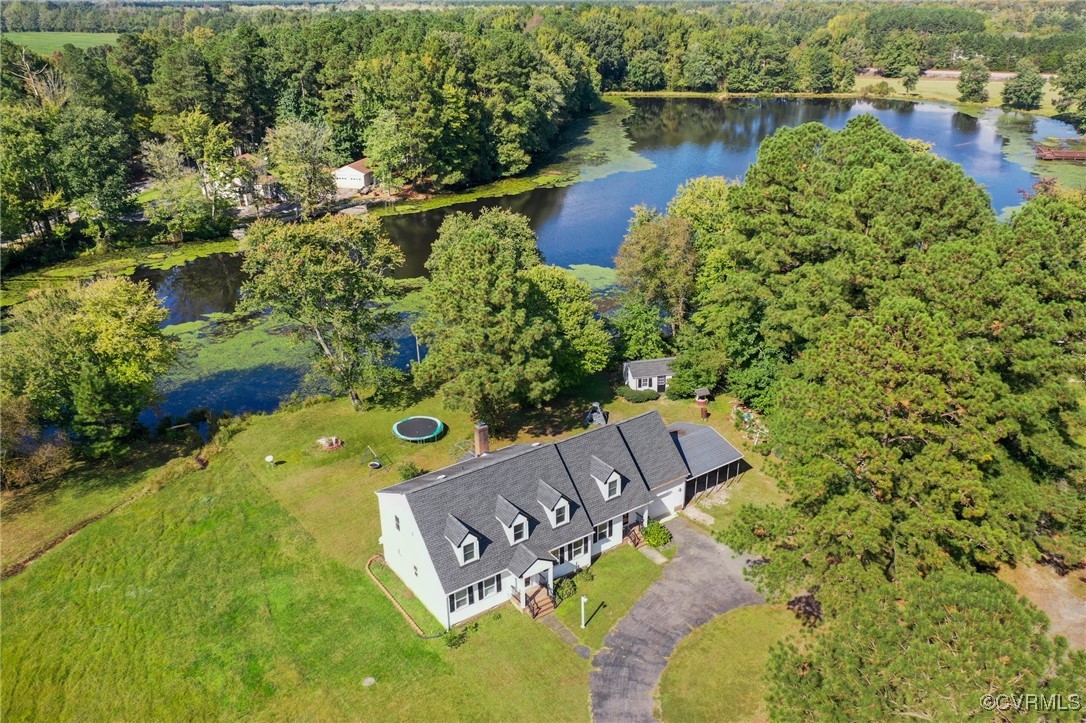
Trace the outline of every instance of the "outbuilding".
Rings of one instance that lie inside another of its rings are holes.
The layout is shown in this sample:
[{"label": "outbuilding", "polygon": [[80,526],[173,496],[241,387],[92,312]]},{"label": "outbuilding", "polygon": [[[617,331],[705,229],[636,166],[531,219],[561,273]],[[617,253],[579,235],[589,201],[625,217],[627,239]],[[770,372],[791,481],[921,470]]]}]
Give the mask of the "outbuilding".
[{"label": "outbuilding", "polygon": [[341,190],[364,190],[370,188],[374,181],[374,173],[369,164],[369,158],[363,158],[334,170],[334,175],[337,188]]}]

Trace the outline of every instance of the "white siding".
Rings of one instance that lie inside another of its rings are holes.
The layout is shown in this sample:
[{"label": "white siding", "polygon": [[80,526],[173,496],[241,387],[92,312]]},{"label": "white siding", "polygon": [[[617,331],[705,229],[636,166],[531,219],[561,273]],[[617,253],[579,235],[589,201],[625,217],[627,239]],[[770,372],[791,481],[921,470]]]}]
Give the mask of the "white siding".
[{"label": "white siding", "polygon": [[591,565],[592,552],[591,535],[587,536],[588,544],[586,545],[584,554],[569,559],[564,563],[554,565],[552,573],[552,580],[574,573],[578,570]]},{"label": "white siding", "polygon": [[364,173],[355,169],[344,167],[337,170],[334,174],[337,187],[341,189],[362,189],[372,184],[372,173]]},{"label": "white siding", "polygon": [[[402,494],[377,494],[382,527],[381,542],[386,563],[401,579],[431,613],[443,624],[448,625],[448,617],[446,597],[406,499]],[[401,529],[396,529],[395,521],[398,516]]]},{"label": "white siding", "polygon": [[686,485],[685,481],[676,485],[659,490],[655,493],[655,497],[651,502],[649,508],[649,517],[653,519],[669,519],[674,516],[683,505]]},{"label": "white siding", "polygon": [[[516,580],[506,572],[502,572],[501,591],[480,600],[477,596],[478,591],[476,586],[475,595],[475,600],[472,604],[459,608],[449,615],[450,624],[455,625],[477,615],[499,606],[509,601],[512,588]],[[445,601],[446,608],[449,606],[447,595]]]},{"label": "white siding", "polygon": [[622,541],[622,518],[619,516],[612,520],[611,536],[608,538],[603,538],[598,542],[593,542],[591,547],[593,556],[598,555],[619,545]]}]

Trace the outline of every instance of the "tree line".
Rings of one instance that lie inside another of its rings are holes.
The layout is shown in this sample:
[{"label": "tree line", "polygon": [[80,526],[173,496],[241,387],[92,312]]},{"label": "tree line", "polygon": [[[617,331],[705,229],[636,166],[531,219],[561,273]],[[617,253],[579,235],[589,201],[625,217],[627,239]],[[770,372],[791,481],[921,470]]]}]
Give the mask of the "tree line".
[{"label": "tree line", "polygon": [[[0,231],[6,239],[30,234],[66,250],[65,237],[83,235],[104,246],[139,230],[123,222],[141,211],[127,185],[140,172],[152,175],[160,192],[142,200],[154,233],[167,240],[219,235],[229,222],[217,200],[256,182],[252,165],[236,161],[241,151],[257,154],[307,215],[334,192],[325,170],[367,155],[384,185],[432,189],[464,187],[522,173],[549,151],[572,120],[590,113],[606,90],[719,90],[733,92],[851,91],[857,72],[874,63],[913,87],[922,69],[935,65],[963,68],[963,100],[983,100],[988,69],[1017,69],[1018,76],[1003,100],[1007,108],[1036,108],[1044,88],[1040,71],[1059,70],[1060,108],[1072,121],[1086,121],[1086,69],[1079,6],[1045,5],[1030,12],[1010,9],[996,21],[973,9],[930,6],[747,4],[720,7],[483,7],[425,12],[371,11],[314,13],[280,9],[243,14],[228,7],[189,11],[176,8],[20,3],[6,4],[2,14],[9,28],[41,27],[43,13],[92,14],[113,18],[127,31],[111,46],[84,50],[70,46],[47,58],[1,40],[0,102],[4,215]],[[1013,45],[998,51],[976,44],[988,36]]]},{"label": "tree line", "polygon": [[1086,194],[1042,185],[1008,223],[997,222],[985,191],[957,166],[887,131],[871,116],[861,116],[836,133],[817,123],[779,131],[765,141],[742,183],[702,177],[683,186],[664,215],[640,208],[615,263],[641,318],[626,342],[662,345],[661,320],[678,354],[670,394],[688,398],[698,386],[733,394],[760,414],[770,435],[762,450],[775,456],[789,503],[782,506],[744,506],[723,541],[764,558],[751,574],[771,599],[788,603],[812,624],[829,621],[804,648],[782,647],[772,655],[773,709],[781,720],[910,716],[938,719],[981,715],[980,694],[1082,686],[1086,657],[1046,638],[1044,618],[989,574],[1001,566],[1037,559],[1064,571],[1086,565],[1086,450],[1076,438],[1086,423],[1081,385],[1086,347],[1086,277],[1081,266],[1086,240]]}]

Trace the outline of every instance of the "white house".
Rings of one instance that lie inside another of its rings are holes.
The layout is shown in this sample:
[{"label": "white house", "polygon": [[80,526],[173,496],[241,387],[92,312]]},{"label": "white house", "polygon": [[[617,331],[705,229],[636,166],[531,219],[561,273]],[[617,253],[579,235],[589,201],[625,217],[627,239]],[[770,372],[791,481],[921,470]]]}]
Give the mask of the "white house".
[{"label": "white house", "polygon": [[336,185],[339,190],[366,190],[374,184],[374,173],[370,167],[368,158],[363,158],[336,169],[333,174],[335,179]]},{"label": "white house", "polygon": [[509,601],[537,616],[553,608],[553,581],[592,564],[595,557],[620,543],[648,519],[669,519],[691,499],[687,486],[700,480],[702,492],[710,476],[715,486],[738,474],[742,455],[711,428],[698,425],[667,428],[655,410],[613,425],[599,427],[557,443],[513,445],[490,453],[485,424],[477,426],[476,453],[452,465],[377,491],[382,527],[380,540],[386,562],[439,621],[449,627]]},{"label": "white house", "polygon": [[673,375],[671,364],[676,357],[629,361],[623,364],[623,380],[632,390],[653,390],[661,393],[665,391]]}]

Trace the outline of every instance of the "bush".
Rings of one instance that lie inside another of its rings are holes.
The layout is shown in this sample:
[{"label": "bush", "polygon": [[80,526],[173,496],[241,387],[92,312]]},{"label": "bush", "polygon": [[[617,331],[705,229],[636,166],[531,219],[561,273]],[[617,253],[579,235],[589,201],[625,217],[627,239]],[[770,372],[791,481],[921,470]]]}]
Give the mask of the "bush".
[{"label": "bush", "polygon": [[865,86],[861,89],[861,95],[866,98],[868,96],[883,97],[889,96],[893,91],[892,87],[885,81],[881,81],[878,83]]},{"label": "bush", "polygon": [[624,399],[633,403],[640,403],[657,400],[659,396],[658,392],[651,390],[635,390],[631,389],[627,386],[623,385],[616,388],[616,394]]},{"label": "bush", "polygon": [[427,473],[428,471],[420,467],[412,461],[407,461],[400,464],[398,468],[400,479],[405,481]]},{"label": "bush", "polygon": [[566,600],[576,595],[577,591],[577,582],[572,578],[567,577],[558,580],[554,585],[555,599],[556,606],[559,605]]},{"label": "bush", "polygon": [[458,648],[466,642],[467,638],[467,629],[462,629],[458,631],[451,629],[444,634],[443,638],[446,646],[452,649]]},{"label": "bush", "polygon": [[672,539],[672,534],[666,527],[656,520],[652,520],[645,526],[644,540],[651,546],[655,548],[660,548],[670,543]]},{"label": "bush", "polygon": [[588,582],[592,582],[594,579],[594,574],[590,568],[585,568],[576,575],[576,579],[579,581]]}]

